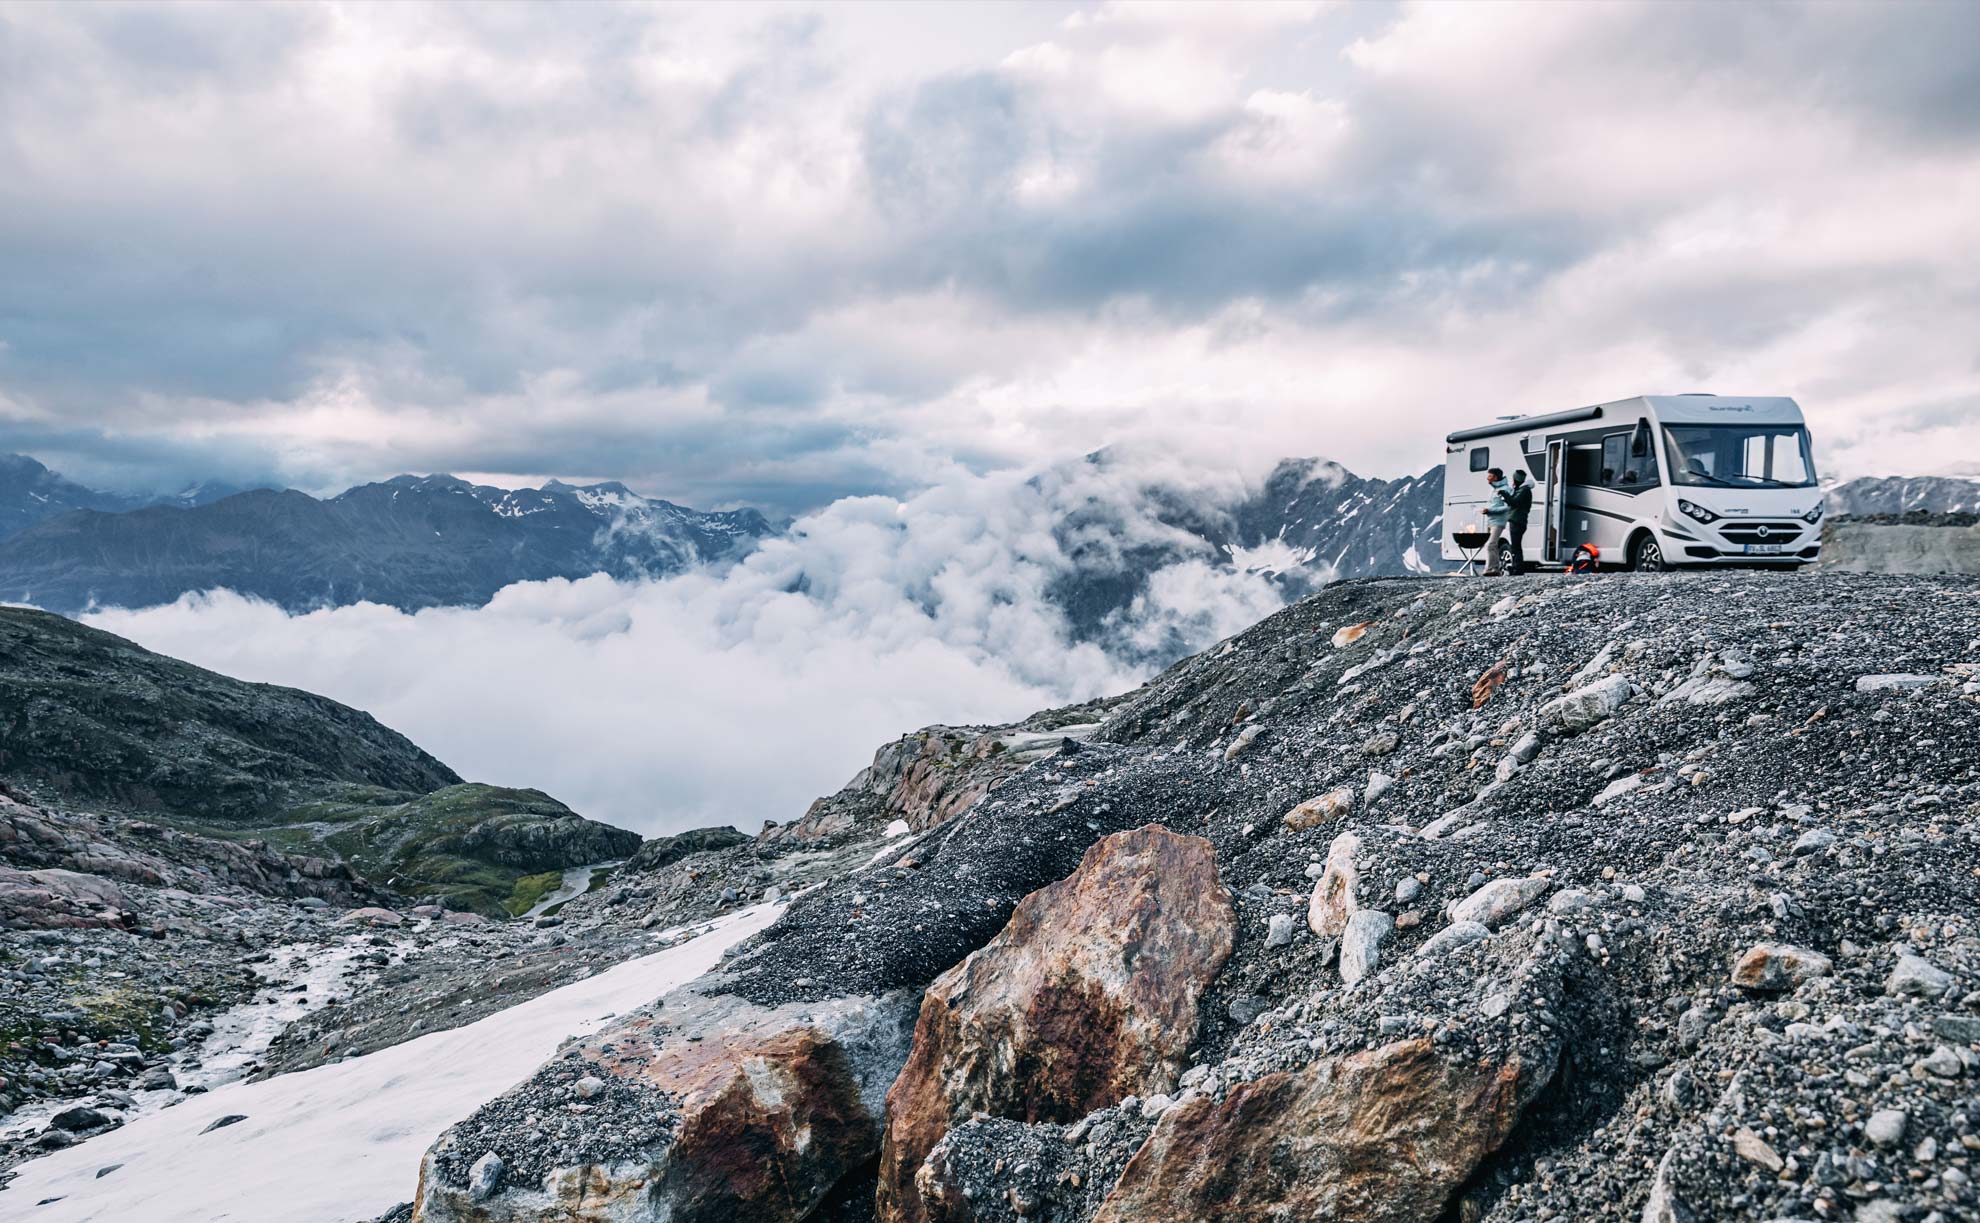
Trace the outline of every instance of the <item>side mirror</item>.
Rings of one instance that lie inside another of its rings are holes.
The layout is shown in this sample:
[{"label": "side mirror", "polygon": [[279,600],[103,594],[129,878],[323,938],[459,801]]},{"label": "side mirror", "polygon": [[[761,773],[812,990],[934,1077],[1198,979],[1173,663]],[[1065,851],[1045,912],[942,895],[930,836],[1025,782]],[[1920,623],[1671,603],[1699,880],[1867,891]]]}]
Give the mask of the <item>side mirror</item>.
[{"label": "side mirror", "polygon": [[1631,448],[1631,456],[1640,457],[1647,456],[1650,452],[1651,443],[1649,423],[1640,419],[1632,435]]}]

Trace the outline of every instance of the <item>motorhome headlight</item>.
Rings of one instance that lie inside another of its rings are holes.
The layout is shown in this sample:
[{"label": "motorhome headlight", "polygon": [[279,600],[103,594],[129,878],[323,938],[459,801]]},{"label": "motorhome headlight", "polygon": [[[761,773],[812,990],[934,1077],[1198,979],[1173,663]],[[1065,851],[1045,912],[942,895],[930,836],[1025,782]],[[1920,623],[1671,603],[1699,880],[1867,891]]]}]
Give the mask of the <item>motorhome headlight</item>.
[{"label": "motorhome headlight", "polygon": [[1810,525],[1818,523],[1824,514],[1824,504],[1818,503],[1801,518]]},{"label": "motorhome headlight", "polygon": [[1720,515],[1681,497],[1677,502],[1680,511],[1687,516],[1700,523],[1710,523],[1718,519]]}]

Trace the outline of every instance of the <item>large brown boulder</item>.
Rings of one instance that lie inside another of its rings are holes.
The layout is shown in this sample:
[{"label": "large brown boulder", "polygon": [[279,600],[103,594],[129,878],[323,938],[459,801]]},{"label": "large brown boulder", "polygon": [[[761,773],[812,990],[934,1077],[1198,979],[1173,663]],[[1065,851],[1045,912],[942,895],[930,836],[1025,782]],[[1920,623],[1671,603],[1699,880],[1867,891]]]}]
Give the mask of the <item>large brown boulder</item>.
[{"label": "large brown boulder", "polygon": [[1442,1216],[1453,1193],[1508,1136],[1524,1107],[1550,1076],[1552,1068],[1525,1064],[1514,1056],[1501,1062],[1446,1060],[1428,1040],[1413,1039],[1241,1083],[1221,1099],[1204,1095],[1168,1111],[1127,1166],[1093,1223],[1269,1223],[1290,1219],[1322,1219],[1345,1223],[1419,1223]]},{"label": "large brown boulder", "polygon": [[684,990],[582,1042],[442,1136],[423,1161],[414,1218],[422,1223],[518,1223],[555,1218],[563,1223],[717,1223],[793,1223],[806,1217],[846,1173],[869,1163],[879,1149],[884,1092],[905,1060],[914,999],[910,992],[763,1008],[736,997]]},{"label": "large brown boulder", "polygon": [[1068,1122],[1131,1095],[1169,1092],[1197,1033],[1199,999],[1232,951],[1236,915],[1209,842],[1152,825],[1106,837],[1089,848],[1075,873],[1024,898],[999,936],[932,983],[922,1003],[911,1059],[890,1091],[876,1205],[881,1223],[922,1223],[930,1217],[914,1182],[924,1160],[952,1125],[977,1113],[1029,1122]]}]

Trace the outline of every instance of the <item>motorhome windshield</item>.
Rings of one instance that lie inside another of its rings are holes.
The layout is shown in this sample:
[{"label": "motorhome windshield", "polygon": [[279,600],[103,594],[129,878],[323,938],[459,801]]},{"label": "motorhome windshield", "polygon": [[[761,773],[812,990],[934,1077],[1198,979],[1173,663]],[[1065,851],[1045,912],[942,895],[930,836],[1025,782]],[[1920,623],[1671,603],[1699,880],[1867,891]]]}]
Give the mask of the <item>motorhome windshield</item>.
[{"label": "motorhome windshield", "polygon": [[1671,460],[1670,480],[1679,484],[1728,487],[1809,487],[1815,480],[1807,428],[1796,425],[1670,425],[1664,431]]}]

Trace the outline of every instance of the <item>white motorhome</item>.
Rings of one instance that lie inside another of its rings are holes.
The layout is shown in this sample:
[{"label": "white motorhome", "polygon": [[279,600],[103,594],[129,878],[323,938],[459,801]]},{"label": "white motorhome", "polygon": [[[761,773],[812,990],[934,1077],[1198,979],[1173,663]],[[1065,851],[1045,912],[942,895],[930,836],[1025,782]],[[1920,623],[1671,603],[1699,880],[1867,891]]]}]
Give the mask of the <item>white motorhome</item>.
[{"label": "white motorhome", "polygon": [[[1534,505],[1523,540],[1522,557],[1529,566],[1564,566],[1583,542],[1598,546],[1603,565],[1655,571],[1678,565],[1792,567],[1812,563],[1819,556],[1823,504],[1802,412],[1792,399],[1689,394],[1639,397],[1551,414],[1510,418],[1448,434],[1441,555],[1448,561],[1476,560],[1487,524],[1488,469],[1526,470],[1534,486]],[[1510,544],[1502,547],[1501,561],[1510,560]]]}]

